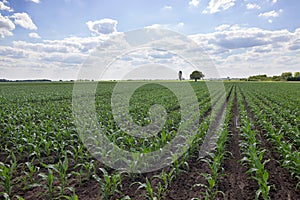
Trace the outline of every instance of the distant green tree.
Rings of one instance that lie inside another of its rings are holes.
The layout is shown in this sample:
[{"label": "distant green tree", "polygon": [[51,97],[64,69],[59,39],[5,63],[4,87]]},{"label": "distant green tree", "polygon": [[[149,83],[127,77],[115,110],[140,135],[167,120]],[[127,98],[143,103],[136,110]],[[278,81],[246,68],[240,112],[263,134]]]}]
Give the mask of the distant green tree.
[{"label": "distant green tree", "polygon": [[292,73],[290,72],[283,72],[281,75],[281,77],[285,80],[286,80],[290,77],[292,77]]},{"label": "distant green tree", "polygon": [[190,79],[194,79],[195,81],[196,82],[198,81],[196,80],[203,78],[204,76],[204,74],[202,72],[198,71],[193,71],[190,75]]},{"label": "distant green tree", "polygon": [[248,79],[248,81],[265,81],[269,80],[266,74],[262,74],[264,75],[260,75],[250,76]]},{"label": "distant green tree", "polygon": [[272,79],[272,81],[282,81],[284,79],[280,76],[273,76]]},{"label": "distant green tree", "polygon": [[295,72],[294,75],[294,77],[300,77],[300,72]]}]

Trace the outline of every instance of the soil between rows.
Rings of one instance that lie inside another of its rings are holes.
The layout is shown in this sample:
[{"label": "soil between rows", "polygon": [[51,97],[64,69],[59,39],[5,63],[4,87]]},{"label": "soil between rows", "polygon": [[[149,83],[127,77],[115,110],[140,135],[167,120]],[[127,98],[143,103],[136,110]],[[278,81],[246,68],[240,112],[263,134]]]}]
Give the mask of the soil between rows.
[{"label": "soil between rows", "polygon": [[242,154],[239,146],[240,142],[240,135],[238,128],[237,129],[238,123],[238,113],[237,96],[235,90],[232,111],[232,118],[229,124],[229,132],[230,136],[228,139],[228,143],[226,149],[226,151],[230,152],[223,162],[224,175],[219,182],[218,185],[219,190],[223,191],[225,195],[225,199],[251,199],[255,196],[255,192],[258,188],[257,183],[253,180],[246,174],[247,168],[241,165],[239,162],[242,158]]}]

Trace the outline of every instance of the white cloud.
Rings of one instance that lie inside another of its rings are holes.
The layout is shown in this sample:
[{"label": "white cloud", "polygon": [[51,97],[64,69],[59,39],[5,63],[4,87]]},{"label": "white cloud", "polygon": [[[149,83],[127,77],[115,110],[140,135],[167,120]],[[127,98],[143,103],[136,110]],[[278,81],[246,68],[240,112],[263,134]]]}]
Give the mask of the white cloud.
[{"label": "white cloud", "polygon": [[37,30],[37,26],[34,24],[32,20],[28,14],[23,12],[24,13],[15,13],[10,17],[14,19],[14,23],[21,26],[22,27],[26,29],[33,30]]},{"label": "white cloud", "polygon": [[34,3],[38,3],[36,4],[40,3],[40,0],[26,0]]},{"label": "white cloud", "polygon": [[[252,74],[265,73],[269,75],[281,74],[282,71],[296,71],[297,67],[300,62],[300,28],[292,32],[284,29],[272,31],[254,27],[244,27],[240,25],[232,25],[224,24],[215,28],[214,32],[188,36],[192,39],[202,48],[207,52],[208,58],[212,59],[220,73],[224,77],[247,77]],[[105,47],[108,38],[113,35],[102,34],[94,37],[70,37],[59,40],[43,40],[37,43],[21,41],[14,41],[12,47],[0,45],[1,74],[5,75],[8,78],[40,78],[46,75],[48,78],[59,79],[64,78],[75,79],[82,62],[86,59],[93,49],[103,44]],[[167,62],[166,65],[172,63],[174,56],[162,51],[151,51],[144,53],[144,57],[133,56],[133,61],[143,64],[147,58],[153,61]],[[120,60],[121,64],[128,64],[128,59]],[[161,25],[157,24],[152,27],[161,28],[168,25]],[[185,25],[182,23],[172,25],[175,27]],[[185,70],[183,74],[189,74]],[[180,62],[177,66],[182,66]]]},{"label": "white cloud", "polygon": [[216,29],[214,30],[218,31],[222,31],[231,27],[231,26],[227,24],[223,24],[214,28]]},{"label": "white cloud", "polygon": [[117,32],[117,26],[118,22],[116,20],[110,19],[104,18],[106,19],[103,19],[95,21],[89,21],[86,23],[88,27],[91,32],[99,35],[100,34],[110,34],[116,32]]},{"label": "white cloud", "polygon": [[15,26],[13,22],[6,16],[2,16],[0,12],[0,36],[3,38],[7,36],[11,36],[14,34],[11,31],[15,29]]},{"label": "white cloud", "polygon": [[270,18],[274,18],[279,16],[279,14],[274,10],[271,11],[262,13],[259,14],[259,17]]},{"label": "white cloud", "polygon": [[272,23],[274,18],[278,17],[280,12],[281,13],[284,11],[281,9],[280,8],[279,13],[274,10],[267,12],[261,13],[257,16],[262,17],[268,20],[269,23]]},{"label": "white cloud", "polygon": [[265,74],[272,75],[281,74],[282,71],[296,71],[298,64],[300,61],[300,28],[292,32],[285,29],[272,31],[253,27],[242,27],[238,25],[234,25],[230,26],[226,24],[216,27],[216,31],[212,33],[192,35],[189,37],[199,44],[208,54],[213,60],[220,72],[224,77],[228,76],[233,77],[247,77],[252,74],[267,73]]},{"label": "white cloud", "polygon": [[262,8],[258,5],[253,3],[248,3],[246,6],[248,10],[255,9],[260,9]]},{"label": "white cloud", "polygon": [[200,2],[200,0],[191,0],[190,2],[189,0],[189,5],[194,7],[198,7],[198,6]]},{"label": "white cloud", "polygon": [[184,27],[185,24],[182,22],[180,22],[176,24],[153,24],[149,26],[144,27],[146,28],[159,29],[167,29],[175,31],[179,31],[180,29]]},{"label": "white cloud", "polygon": [[0,10],[8,11],[9,12],[13,12],[13,9],[3,3],[7,3],[5,2],[1,2],[0,0]]},{"label": "white cloud", "polygon": [[164,6],[163,9],[164,10],[169,11],[173,9],[172,6],[166,5],[168,6]]},{"label": "white cloud", "polygon": [[29,32],[29,37],[32,38],[41,38],[37,33],[33,32],[31,32],[30,34]]},{"label": "white cloud", "polygon": [[202,12],[205,14],[209,13],[212,14],[219,12],[223,10],[226,10],[235,5],[235,1],[237,0],[210,0],[209,4],[205,10]]}]

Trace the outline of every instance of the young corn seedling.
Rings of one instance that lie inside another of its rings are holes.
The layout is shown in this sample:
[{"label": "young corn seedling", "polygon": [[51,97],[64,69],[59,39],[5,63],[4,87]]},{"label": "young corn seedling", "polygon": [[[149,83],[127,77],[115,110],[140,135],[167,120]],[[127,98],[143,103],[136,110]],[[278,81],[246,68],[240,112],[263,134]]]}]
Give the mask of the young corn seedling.
[{"label": "young corn seedling", "polygon": [[56,172],[59,176],[59,178],[58,178],[61,184],[61,186],[59,186],[61,196],[62,195],[63,195],[65,191],[65,187],[67,182],[67,178],[71,175],[67,174],[68,166],[68,158],[66,154],[65,154],[63,163],[61,160],[56,164],[54,165],[50,165],[49,168]]},{"label": "young corn seedling", "polygon": [[30,172],[25,171],[24,174],[25,172],[26,176],[29,180],[30,184],[32,184],[34,180],[34,174],[38,172],[39,171],[39,167],[38,167],[33,164],[34,158],[31,162],[27,162],[25,163],[29,171]]},{"label": "young corn seedling", "polygon": [[211,175],[212,174],[206,173],[201,173],[201,175],[205,178],[208,183],[208,186],[204,184],[199,183],[192,186],[195,187],[204,187],[206,190],[204,194],[205,196],[205,200],[214,200],[217,194],[220,192],[222,193],[221,191],[217,191],[214,189],[216,185],[216,182]]},{"label": "young corn seedling", "polygon": [[171,185],[172,181],[175,177],[174,173],[175,169],[173,169],[168,173],[164,172],[166,171],[161,171],[163,172],[159,175],[153,176],[157,178],[158,178],[163,181],[163,186],[164,190],[168,190],[166,189]]},{"label": "young corn seedling", "polygon": [[62,197],[68,200],[78,200],[79,199],[77,194],[76,196],[75,190],[76,189],[72,188],[71,187],[72,195],[70,196],[65,195]]},{"label": "young corn seedling", "polygon": [[53,183],[55,178],[51,169],[49,167],[48,170],[48,175],[44,174],[45,173],[40,173],[39,175],[42,179],[46,181],[47,185],[45,186],[46,185],[41,185],[47,189],[49,195],[49,199],[51,200],[53,199],[54,189]]},{"label": "young corn seedling", "polygon": [[4,196],[6,200],[7,199],[10,199],[12,189],[12,185],[11,181],[12,181],[13,174],[17,166],[17,163],[16,158],[13,152],[12,151],[10,157],[13,159],[10,161],[10,165],[7,165],[1,162],[0,163],[0,184],[4,187],[4,191],[2,192],[0,192],[0,195]]},{"label": "young corn seedling", "polygon": [[94,174],[96,174],[96,172],[94,160],[89,161],[91,162],[87,162],[83,164],[84,167],[87,173],[87,178],[90,179],[90,177]]},{"label": "young corn seedling", "polygon": [[143,188],[146,189],[147,193],[145,194],[146,198],[148,198],[150,200],[154,200],[161,199],[161,197],[156,194],[153,189],[150,182],[146,176],[146,183],[142,183],[138,182],[132,183],[135,184],[135,183],[139,184],[139,186],[137,190],[137,191]]},{"label": "young corn seedling", "polygon": [[104,195],[103,197],[106,199],[108,199],[115,193],[120,193],[119,188],[121,188],[122,187],[121,182],[121,175],[122,174],[118,173],[111,175],[109,175],[107,171],[103,168],[99,168],[103,175],[103,177],[102,179],[96,174],[93,175],[93,178],[99,183]]},{"label": "young corn seedling", "polygon": [[79,172],[72,171],[71,174],[76,175],[78,178],[79,182],[79,186],[83,185],[82,184],[82,183],[83,169],[80,169]]},{"label": "young corn seedling", "polygon": [[208,183],[208,185],[202,184],[196,184],[192,187],[202,187],[206,188],[205,197],[205,199],[211,199],[211,200],[215,199],[218,194],[222,194],[224,197],[225,195],[222,191],[218,191],[216,188],[217,182],[220,175],[219,172],[220,174],[219,168],[220,170],[221,163],[219,158],[221,157],[217,156],[216,156],[211,159],[201,159],[205,162],[206,162],[211,170],[211,173],[201,173],[201,174],[205,179]]},{"label": "young corn seedling", "polygon": [[10,167],[4,164],[5,163],[0,163],[0,182],[4,189],[4,191],[2,192],[0,192],[0,196],[1,194],[5,199],[9,199],[9,198],[11,194],[11,188],[12,190],[11,182],[12,176],[11,172]]}]

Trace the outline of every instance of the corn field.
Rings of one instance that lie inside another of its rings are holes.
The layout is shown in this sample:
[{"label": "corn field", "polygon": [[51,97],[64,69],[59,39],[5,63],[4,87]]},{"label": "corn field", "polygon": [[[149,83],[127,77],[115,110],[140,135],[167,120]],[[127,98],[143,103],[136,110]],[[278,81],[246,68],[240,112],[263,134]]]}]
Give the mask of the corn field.
[{"label": "corn field", "polygon": [[[217,90],[209,92],[204,81],[190,83],[197,97],[200,117],[196,135],[189,145],[189,149],[180,157],[170,157],[171,164],[158,170],[145,173],[131,173],[110,168],[93,156],[84,144],[77,129],[72,109],[73,82],[51,83],[4,83],[0,84],[0,199],[124,199],[177,200],[194,199],[300,199],[300,83],[244,82],[224,82],[226,98]],[[134,122],[141,127],[146,126],[153,120],[149,116],[150,105],[159,104],[165,108],[167,117],[160,131],[150,138],[134,137],[119,129],[115,124],[110,101],[116,82],[98,82],[95,98],[97,119],[103,128],[105,136],[120,148],[132,152],[150,152],[158,150],[169,143],[176,135],[181,122],[180,106],[177,98],[171,90],[153,82],[137,89],[131,97],[129,112]],[[220,110],[225,108],[224,123],[217,133],[217,140],[214,148],[204,157],[199,157],[199,151],[210,125]],[[181,87],[179,82],[169,82],[177,87]],[[217,112],[213,112],[212,106]]]}]

